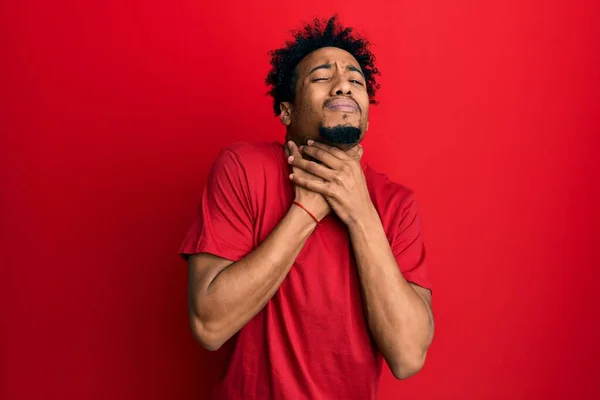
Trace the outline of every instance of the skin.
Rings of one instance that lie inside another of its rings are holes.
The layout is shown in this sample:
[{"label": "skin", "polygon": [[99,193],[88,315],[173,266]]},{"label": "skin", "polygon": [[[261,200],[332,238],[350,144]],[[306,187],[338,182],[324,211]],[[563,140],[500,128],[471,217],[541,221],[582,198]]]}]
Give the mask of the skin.
[{"label": "skin", "polygon": [[290,178],[296,185],[323,195],[334,212],[347,225],[357,265],[369,329],[374,339],[395,377],[402,379],[412,376],[423,367],[428,347],[433,339],[434,321],[431,309],[431,294],[429,290],[405,280],[394,258],[379,216],[370,199],[364,175],[359,160],[362,155],[362,146],[355,157],[337,148],[320,143],[309,141],[309,145],[304,147],[302,153],[322,163],[306,160],[301,157],[289,157],[289,162],[297,168],[323,179],[319,180],[293,173]]},{"label": "skin", "polygon": [[[338,48],[326,47],[309,54],[297,67],[296,95],[293,102],[282,102],[280,119],[287,129],[285,150],[292,169],[290,180],[294,183],[296,199],[320,220],[333,211],[347,225],[358,269],[368,325],[375,341],[394,375],[403,380],[422,369],[434,330],[430,291],[406,281],[402,275],[394,258],[378,215],[370,199],[360,162],[363,152],[363,147],[319,142],[319,126],[349,125],[359,127],[363,137],[368,128],[369,99],[359,65],[351,54]],[[208,350],[216,350],[240,329],[265,306],[282,283],[307,239],[317,224],[302,208],[292,205],[288,212],[264,242],[240,261],[234,262],[204,253],[191,256],[189,262],[189,312],[192,331],[199,342]],[[354,101],[359,111],[336,110],[326,107],[333,100]]]},{"label": "skin", "polygon": [[[339,125],[349,125],[360,128],[362,133],[361,140],[368,128],[369,99],[363,74],[358,62],[349,52],[333,47],[325,47],[311,53],[300,62],[296,69],[297,78],[295,98],[293,102],[280,102],[281,121],[287,128],[287,140],[292,141],[299,145],[305,144],[308,139],[320,140],[318,128],[321,124],[326,127],[333,127]],[[328,109],[325,104],[333,99],[348,99],[355,102],[359,107],[359,112],[342,112]],[[345,151],[349,149],[350,145],[336,145]]]}]

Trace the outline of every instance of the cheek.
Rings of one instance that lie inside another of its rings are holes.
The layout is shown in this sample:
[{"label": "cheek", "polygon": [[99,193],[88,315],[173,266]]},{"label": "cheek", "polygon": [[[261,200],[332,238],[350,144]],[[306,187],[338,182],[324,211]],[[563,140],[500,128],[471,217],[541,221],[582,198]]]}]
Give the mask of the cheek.
[{"label": "cheek", "polygon": [[363,114],[368,114],[369,104],[370,106],[368,94],[365,92],[363,93],[361,93],[360,97],[357,98],[358,103],[359,103],[362,110],[363,110]]},{"label": "cheek", "polygon": [[312,118],[309,116],[317,116],[322,114],[322,107],[324,100],[322,94],[315,90],[311,90],[306,92],[303,100],[303,107],[302,107],[305,112],[307,117]]},{"label": "cheek", "polygon": [[307,92],[307,101],[309,101],[313,106],[313,108],[318,108],[322,106],[323,102],[326,98],[327,92],[323,90],[323,85],[320,87],[315,85],[308,91]]},{"label": "cheek", "polygon": [[366,106],[361,106],[363,111],[362,110],[363,117],[364,119],[368,119],[369,111],[369,104],[364,105]]}]

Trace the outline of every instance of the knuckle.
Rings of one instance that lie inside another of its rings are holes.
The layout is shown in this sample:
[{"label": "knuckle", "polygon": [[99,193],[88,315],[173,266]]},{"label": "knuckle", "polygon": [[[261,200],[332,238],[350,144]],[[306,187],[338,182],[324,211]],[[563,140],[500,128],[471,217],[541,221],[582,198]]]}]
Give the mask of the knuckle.
[{"label": "knuckle", "polygon": [[341,184],[343,181],[342,174],[336,172],[332,179],[334,183]]},{"label": "knuckle", "polygon": [[328,196],[329,195],[331,197],[337,197],[337,190],[335,186],[327,185]]}]

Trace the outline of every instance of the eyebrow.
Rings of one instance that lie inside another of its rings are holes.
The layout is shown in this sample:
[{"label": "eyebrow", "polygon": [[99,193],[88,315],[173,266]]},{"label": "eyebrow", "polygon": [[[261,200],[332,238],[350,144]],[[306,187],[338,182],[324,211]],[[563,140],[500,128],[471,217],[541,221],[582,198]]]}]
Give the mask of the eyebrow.
[{"label": "eyebrow", "polygon": [[[332,64],[331,63],[329,64],[324,64],[317,66],[313,68],[309,71],[308,75],[312,74],[315,71],[321,69],[328,69],[328,70],[332,68]],[[357,72],[364,78],[364,75],[360,69],[352,65],[346,65],[346,70]]]}]

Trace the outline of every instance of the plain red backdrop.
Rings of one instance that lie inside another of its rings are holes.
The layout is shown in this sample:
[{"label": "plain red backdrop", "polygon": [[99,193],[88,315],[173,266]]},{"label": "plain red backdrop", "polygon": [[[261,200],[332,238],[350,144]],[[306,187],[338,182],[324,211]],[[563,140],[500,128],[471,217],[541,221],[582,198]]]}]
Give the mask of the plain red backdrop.
[{"label": "plain red backdrop", "polygon": [[379,106],[373,107],[365,157],[377,168],[416,190],[421,204],[434,290],[437,334],[422,372],[408,381],[397,381],[385,370],[381,399],[600,399],[599,288],[600,170],[597,163],[599,143],[600,37],[598,1],[476,1],[336,2],[224,1],[22,1],[0,4],[0,148],[1,154],[0,399],[200,399],[218,372],[218,356],[204,351],[192,338],[186,317],[186,267],[176,253],[198,202],[210,166],[220,148],[238,140],[282,140],[284,131],[272,114],[263,79],[269,69],[267,51],[284,44],[290,30],[315,16],[326,17],[337,10],[343,23],[356,26],[372,40],[382,74]]}]

